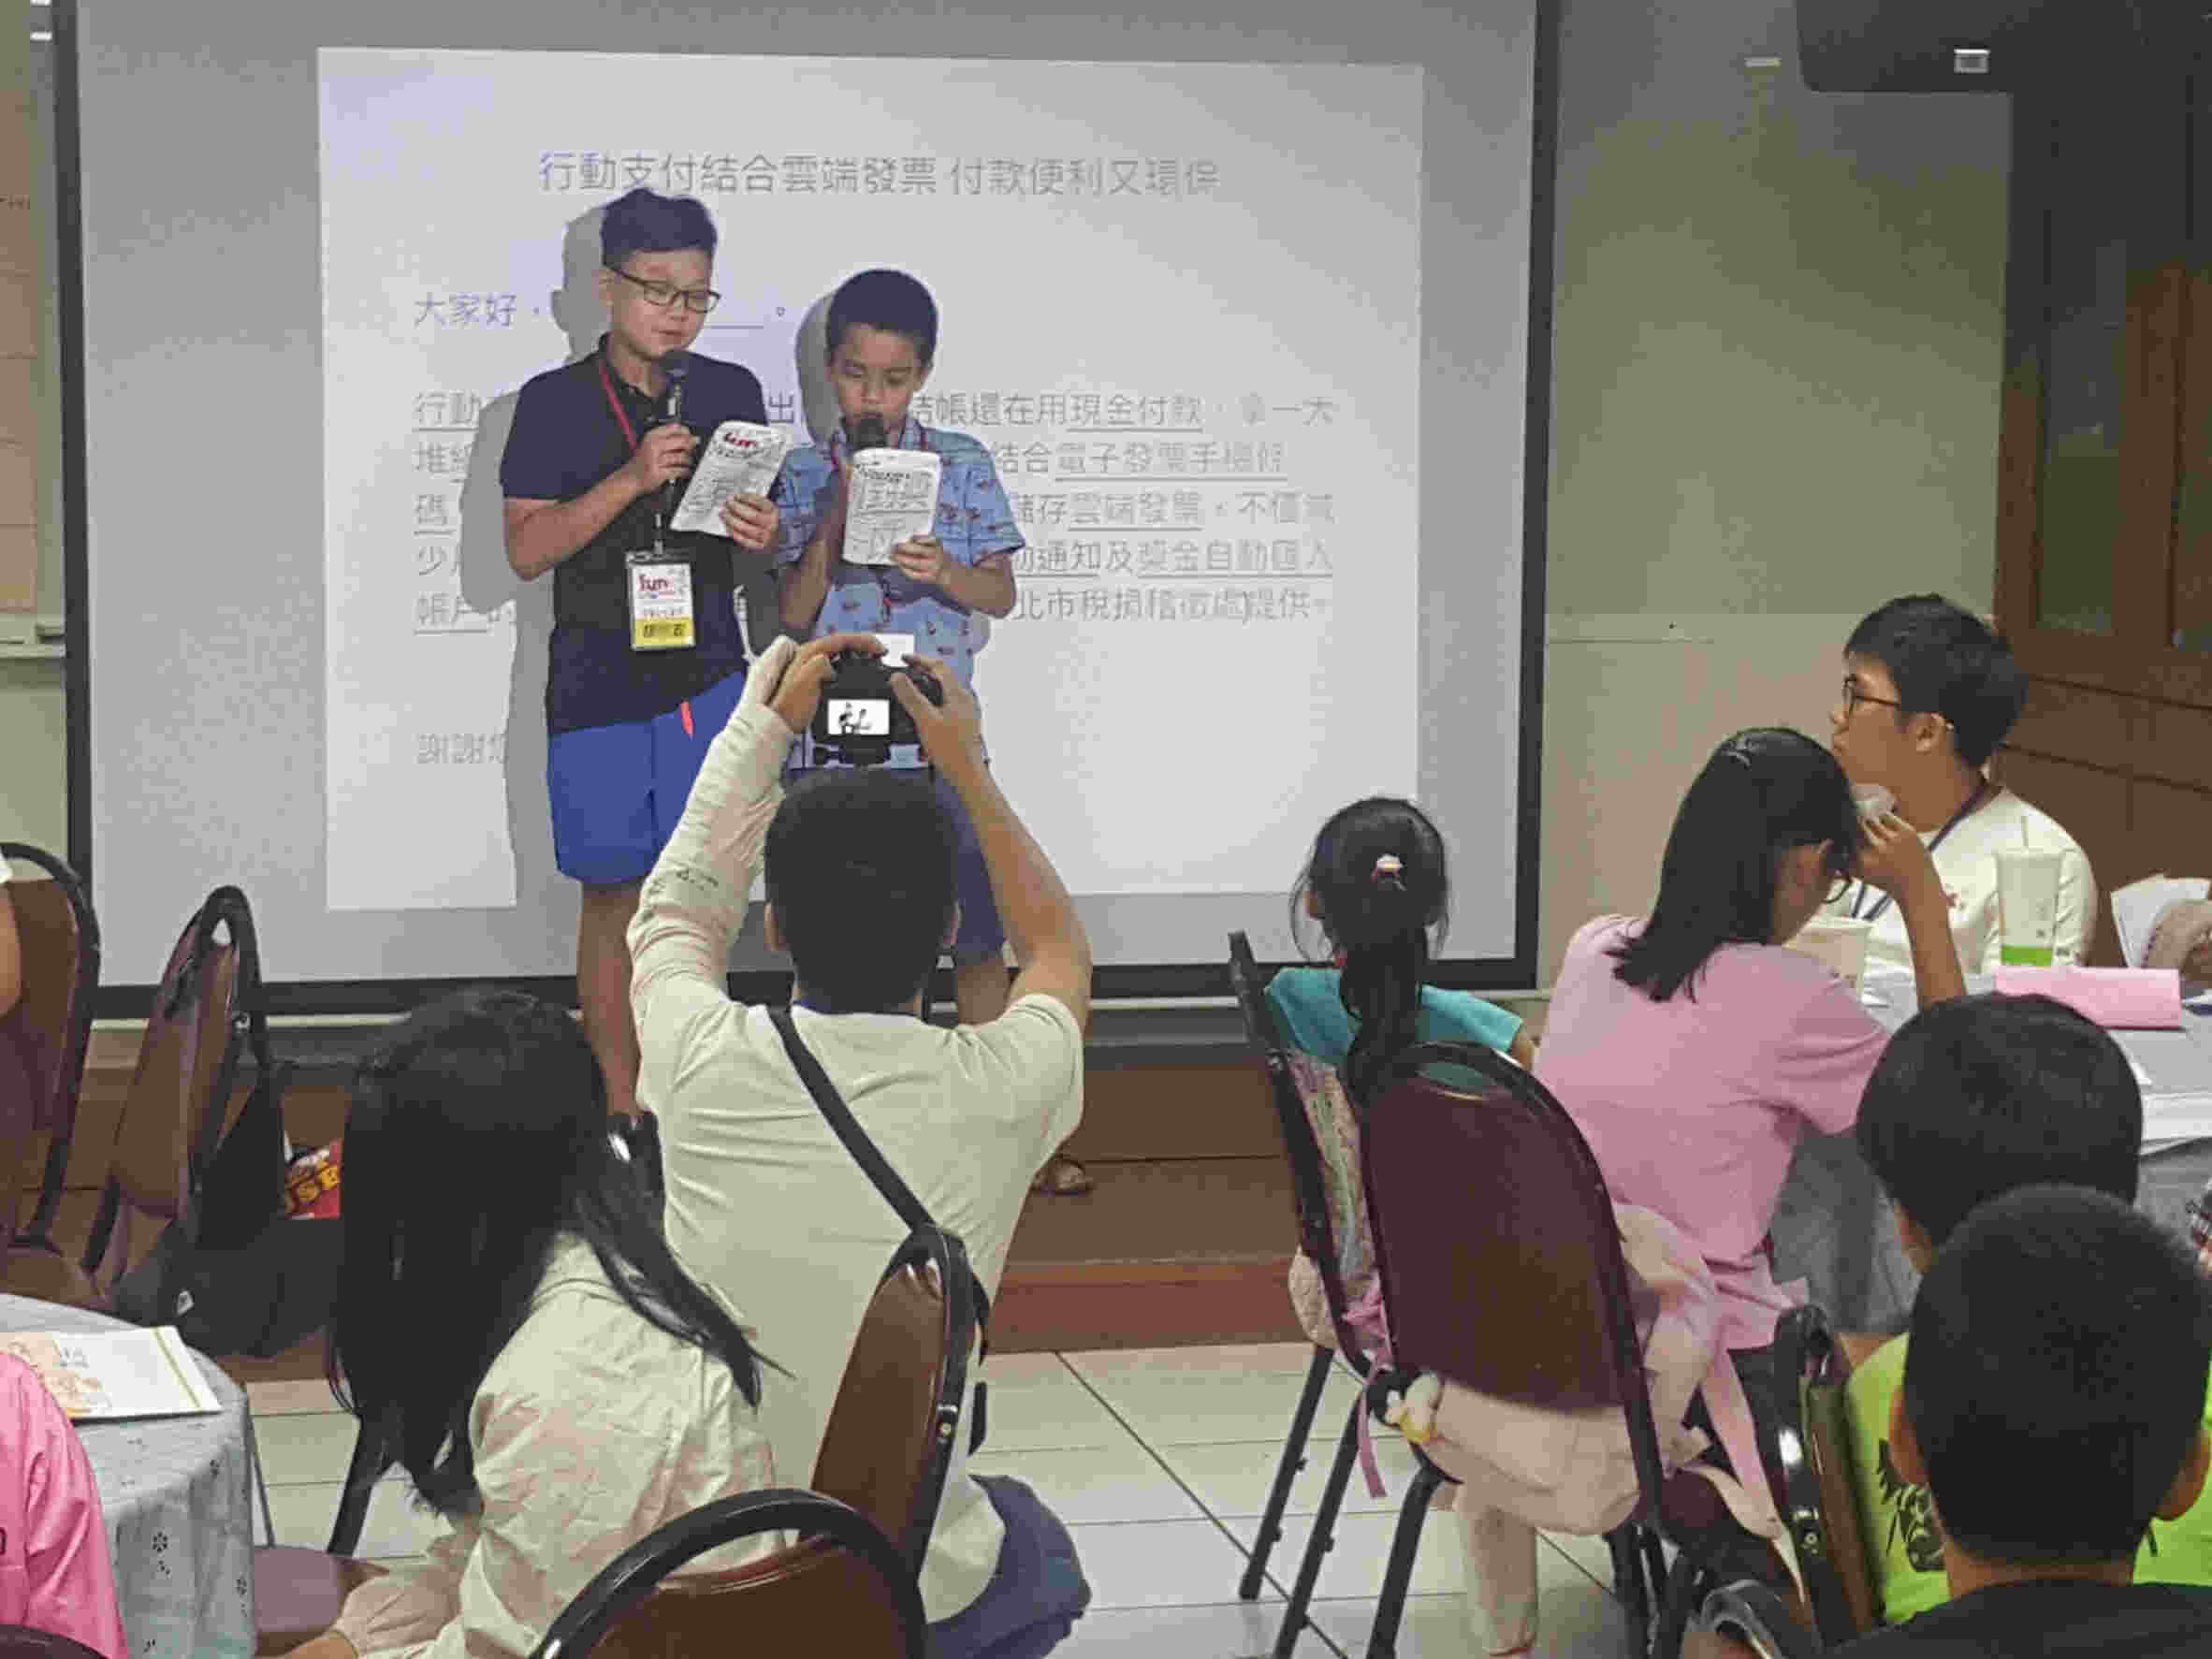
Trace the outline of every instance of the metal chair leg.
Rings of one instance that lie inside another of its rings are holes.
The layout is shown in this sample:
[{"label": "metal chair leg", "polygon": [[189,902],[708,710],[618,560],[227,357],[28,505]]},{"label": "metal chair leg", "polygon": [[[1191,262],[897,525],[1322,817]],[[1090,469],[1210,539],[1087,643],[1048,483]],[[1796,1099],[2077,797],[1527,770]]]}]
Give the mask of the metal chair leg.
[{"label": "metal chair leg", "polygon": [[1623,1607],[1628,1629],[1630,1659],[1643,1659],[1650,1637],[1651,1603],[1640,1546],[1640,1527],[1632,1521],[1604,1535],[1613,1564],[1614,1594]]},{"label": "metal chair leg", "polygon": [[275,1546],[273,1521],[264,1463],[259,1449],[253,1410],[250,1398],[245,1404],[245,1435],[247,1455],[259,1502],[266,1543]]},{"label": "metal chair leg", "polygon": [[1400,1512],[1378,1605],[1366,1651],[1367,1659],[1395,1659],[1395,1644],[1420,1532],[1435,1491],[1442,1483],[1445,1476],[1424,1459],[1410,1486]]},{"label": "metal chair leg", "polygon": [[1317,1345],[1281,1456],[1254,1548],[1238,1588],[1239,1598],[1249,1602],[1259,1597],[1268,1559],[1282,1532],[1281,1522],[1296,1476],[1306,1466],[1306,1442],[1334,1357],[1332,1350]]},{"label": "metal chair leg", "polygon": [[1689,1623],[1716,1581],[1714,1576],[1687,1550],[1680,1550],[1661,1594],[1650,1652],[1652,1659],[1679,1659]]},{"label": "metal chair leg", "polygon": [[1273,1652],[1273,1659],[1288,1659],[1302,1631],[1308,1622],[1307,1612],[1324,1557],[1333,1544],[1333,1528],[1357,1451],[1360,1414],[1366,1408],[1363,1396],[1354,1401],[1348,1413],[1294,1588]]},{"label": "metal chair leg", "polygon": [[334,1556],[350,1556],[357,1553],[375,1486],[390,1462],[379,1433],[364,1423],[358,1426],[327,1551]]},{"label": "metal chair leg", "polygon": [[1648,1637],[1650,1622],[1656,1620],[1668,1579],[1668,1566],[1660,1532],[1654,1525],[1637,1524],[1637,1531],[1645,1564],[1644,1580],[1648,1595],[1646,1617]]}]

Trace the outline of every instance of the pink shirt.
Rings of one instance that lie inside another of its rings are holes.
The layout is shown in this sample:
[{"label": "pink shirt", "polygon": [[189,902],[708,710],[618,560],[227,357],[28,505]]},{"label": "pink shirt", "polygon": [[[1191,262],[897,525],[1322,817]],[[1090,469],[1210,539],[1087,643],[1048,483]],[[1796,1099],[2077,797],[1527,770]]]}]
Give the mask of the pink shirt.
[{"label": "pink shirt", "polygon": [[126,1654],[104,1520],[93,1472],[75,1430],[31,1367],[12,1355],[0,1354],[0,1624],[17,1624],[65,1636],[114,1659]]},{"label": "pink shirt", "polygon": [[1863,1089],[1887,1037],[1840,979],[1811,956],[1776,945],[1730,944],[1718,949],[1693,981],[1663,1003],[1617,980],[1611,950],[1641,924],[1617,915],[1589,923],[1569,942],[1535,1063],[1535,1073],[1565,1107],[1587,1140],[1615,1200],[1652,1210],[1679,1228],[1703,1255],[1726,1300],[1728,1347],[1766,1346],[1788,1298],[1774,1283],[1762,1247],[1797,1144],[1808,1132],[1837,1133],[1852,1127]]}]

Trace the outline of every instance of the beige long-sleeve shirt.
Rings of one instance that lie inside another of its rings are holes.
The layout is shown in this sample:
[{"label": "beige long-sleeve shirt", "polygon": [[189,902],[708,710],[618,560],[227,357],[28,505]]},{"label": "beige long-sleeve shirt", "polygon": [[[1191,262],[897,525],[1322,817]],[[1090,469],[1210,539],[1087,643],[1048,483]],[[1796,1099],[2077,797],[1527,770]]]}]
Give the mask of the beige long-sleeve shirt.
[{"label": "beige long-sleeve shirt", "polygon": [[[650,1325],[617,1294],[587,1244],[567,1237],[557,1243],[527,1318],[490,1366],[473,1402],[469,1427],[482,1512],[454,1523],[418,1565],[371,1580],[350,1595],[335,1626],[366,1659],[481,1659],[529,1654],[555,1619],[603,1567],[655,1529],[717,1499],[777,1485],[767,1440],[724,1361]],[[694,1559],[685,1571],[727,1569],[782,1544],[781,1535],[764,1535]]]},{"label": "beige long-sleeve shirt", "polygon": [[[905,1227],[823,1120],[792,1065],[765,1010],[732,1002],[724,972],[773,816],[793,734],[769,707],[742,704],[707,752],[682,820],[644,888],[633,928],[633,1005],[643,1060],[639,1098],[660,1118],[667,1187],[666,1232],[677,1259],[702,1282],[739,1296],[762,1332],[762,1347],[791,1374],[767,1376],[761,1412],[780,1468],[793,1484],[808,1483],[861,1318]],[[1081,1119],[1084,1044],[1071,1011],[1053,997],[1027,996],[991,1024],[948,1029],[900,1014],[795,1012],[796,1026],[857,1121],[939,1224],[959,1235],[988,1294],[996,1294],[1030,1179]],[[996,1566],[1005,1529],[988,1497],[968,1474],[963,1426],[919,1585],[930,1621],[954,1616],[982,1594]]]}]

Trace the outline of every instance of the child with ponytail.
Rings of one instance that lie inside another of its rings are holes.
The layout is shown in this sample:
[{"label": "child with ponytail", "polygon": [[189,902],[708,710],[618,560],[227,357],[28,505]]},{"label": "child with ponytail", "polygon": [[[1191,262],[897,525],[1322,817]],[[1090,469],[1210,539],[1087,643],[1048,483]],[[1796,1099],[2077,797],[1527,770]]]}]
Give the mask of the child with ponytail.
[{"label": "child with ponytail", "polygon": [[1469,993],[1427,986],[1424,976],[1448,923],[1448,887],[1443,839],[1428,816],[1410,801],[1371,796],[1340,809],[1322,825],[1292,897],[1294,939],[1301,932],[1301,916],[1317,924],[1331,950],[1332,967],[1284,968],[1271,982],[1266,994],[1289,1048],[1338,1070],[1348,1098],[1363,1110],[1370,1087],[1392,1056],[1419,1041],[1475,1041],[1506,1053],[1525,1067],[1535,1053],[1518,1017]]},{"label": "child with ponytail", "polygon": [[[1302,921],[1319,924],[1332,966],[1283,968],[1271,980],[1265,995],[1286,1045],[1323,1162],[1340,1282],[1352,1303],[1364,1300],[1374,1284],[1373,1252],[1359,1172],[1357,1120],[1390,1059],[1420,1041],[1479,1042],[1530,1066],[1535,1051],[1518,1017],[1471,994],[1428,986],[1423,979],[1447,921],[1448,888],[1443,841],[1433,822],[1410,801],[1373,796],[1346,806],[1323,823],[1292,895],[1292,934],[1304,949]],[[1301,1324],[1317,1345],[1335,1347],[1336,1337],[1317,1264],[1301,1253],[1289,1270],[1289,1292]]]}]

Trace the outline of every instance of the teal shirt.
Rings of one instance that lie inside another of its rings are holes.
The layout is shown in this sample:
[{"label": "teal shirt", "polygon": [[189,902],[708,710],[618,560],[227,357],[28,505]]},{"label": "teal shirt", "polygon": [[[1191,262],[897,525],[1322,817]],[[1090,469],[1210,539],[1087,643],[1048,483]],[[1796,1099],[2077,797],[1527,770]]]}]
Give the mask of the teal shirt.
[{"label": "teal shirt", "polygon": [[[1341,1064],[1350,1046],[1356,1030],[1340,997],[1341,975],[1335,968],[1290,968],[1277,971],[1266,988],[1266,997],[1288,1046],[1333,1067]],[[1475,1042],[1505,1052],[1522,1027],[1521,1018],[1470,993],[1424,985],[1417,1028],[1419,1041]]]}]

